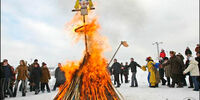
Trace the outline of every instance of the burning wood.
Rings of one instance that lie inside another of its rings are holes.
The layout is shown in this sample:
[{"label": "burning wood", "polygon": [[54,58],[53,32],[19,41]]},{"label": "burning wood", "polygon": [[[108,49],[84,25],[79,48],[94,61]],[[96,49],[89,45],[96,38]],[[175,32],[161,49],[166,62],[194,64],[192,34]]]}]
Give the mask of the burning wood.
[{"label": "burning wood", "polygon": [[[103,37],[98,33],[99,25],[96,18],[91,18],[93,19],[88,21],[87,25],[85,25],[85,15],[83,14],[87,14],[83,8],[87,8],[85,4],[89,4],[87,0],[83,0],[79,1],[80,6],[83,1],[84,7],[77,8],[72,11],[83,11],[85,12],[80,14],[84,17],[81,19],[80,15],[76,15],[73,20],[73,24],[77,23],[81,20],[83,21],[83,25],[79,25],[79,27],[75,29],[76,35],[85,37],[85,44],[86,48],[83,59],[79,62],[70,62],[61,69],[65,72],[66,80],[65,84],[60,87],[58,93],[54,99],[55,100],[118,100],[122,99],[122,97],[112,84],[109,73],[107,69],[107,61],[103,55],[103,53],[105,49],[104,45],[105,37]],[[90,2],[91,4],[91,0],[89,0]]]}]

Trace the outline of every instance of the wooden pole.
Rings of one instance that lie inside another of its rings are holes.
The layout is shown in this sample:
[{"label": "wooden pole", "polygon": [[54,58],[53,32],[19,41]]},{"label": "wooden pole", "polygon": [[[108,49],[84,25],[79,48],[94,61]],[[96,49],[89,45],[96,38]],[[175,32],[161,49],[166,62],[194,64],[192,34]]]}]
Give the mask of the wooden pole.
[{"label": "wooden pole", "polygon": [[85,28],[84,29],[85,41],[86,54],[88,54],[87,39],[87,35],[86,28],[85,22],[86,24],[85,15],[83,15],[83,23]]},{"label": "wooden pole", "polygon": [[108,67],[112,61],[113,60],[115,56],[122,44],[121,42],[113,56],[112,57],[109,63],[108,62]]}]

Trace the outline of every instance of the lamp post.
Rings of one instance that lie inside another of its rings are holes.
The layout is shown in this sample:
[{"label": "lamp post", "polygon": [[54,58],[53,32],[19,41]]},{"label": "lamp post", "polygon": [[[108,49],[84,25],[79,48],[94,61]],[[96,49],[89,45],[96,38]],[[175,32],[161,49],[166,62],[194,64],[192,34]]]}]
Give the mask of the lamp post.
[{"label": "lamp post", "polygon": [[155,42],[151,45],[156,45],[157,47],[157,51],[158,57],[157,60],[158,58],[158,62],[160,57],[159,54],[159,45],[164,43],[162,42]]}]

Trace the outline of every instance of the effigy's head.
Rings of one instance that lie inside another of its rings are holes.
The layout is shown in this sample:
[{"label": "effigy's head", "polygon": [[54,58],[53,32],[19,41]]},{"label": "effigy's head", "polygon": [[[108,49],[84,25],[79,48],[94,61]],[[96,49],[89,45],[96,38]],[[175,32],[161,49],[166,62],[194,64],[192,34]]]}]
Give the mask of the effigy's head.
[{"label": "effigy's head", "polygon": [[82,6],[86,6],[89,5],[89,1],[87,0],[79,0],[79,4]]}]

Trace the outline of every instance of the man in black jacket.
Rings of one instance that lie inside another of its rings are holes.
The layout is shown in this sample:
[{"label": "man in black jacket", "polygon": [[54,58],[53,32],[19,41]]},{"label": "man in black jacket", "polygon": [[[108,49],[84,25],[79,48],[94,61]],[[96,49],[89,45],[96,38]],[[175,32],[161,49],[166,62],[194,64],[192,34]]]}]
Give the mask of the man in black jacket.
[{"label": "man in black jacket", "polygon": [[40,69],[39,64],[35,63],[32,65],[34,66],[32,70],[30,75],[31,81],[31,83],[35,84],[34,85],[35,93],[36,95],[40,92],[39,87],[40,77],[41,79],[42,74],[41,67]]},{"label": "man in black jacket", "polygon": [[136,77],[137,67],[141,67],[140,68],[142,67],[136,62],[135,62],[133,58],[131,58],[131,62],[130,62],[129,66],[131,69],[132,74],[131,81],[131,86],[129,87],[138,87],[138,83]]},{"label": "man in black jacket", "polygon": [[[39,68],[40,66],[38,62],[38,59],[35,59],[33,63],[30,65],[29,65],[28,69],[29,73],[31,73],[33,68],[34,68],[34,64],[38,64]],[[29,78],[30,85],[29,83],[30,87],[30,92],[34,91],[34,88],[32,84],[33,84]],[[20,86],[21,88],[21,85]]]},{"label": "man in black jacket", "polygon": [[114,62],[112,66],[111,65],[111,69],[114,75],[114,81],[118,82],[117,83],[117,87],[120,87],[121,83],[120,85],[119,79],[119,75],[121,72],[121,64],[117,62],[117,59],[114,59]]},{"label": "man in black jacket", "polygon": [[2,68],[3,73],[4,71],[4,76],[6,77],[3,78],[4,90],[4,96],[7,97],[7,95],[5,94],[9,93],[9,96],[12,97],[13,97],[13,93],[10,88],[12,75],[13,75],[11,68],[12,67],[8,64],[8,60],[6,59],[3,60],[3,65],[1,66]]}]

